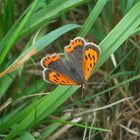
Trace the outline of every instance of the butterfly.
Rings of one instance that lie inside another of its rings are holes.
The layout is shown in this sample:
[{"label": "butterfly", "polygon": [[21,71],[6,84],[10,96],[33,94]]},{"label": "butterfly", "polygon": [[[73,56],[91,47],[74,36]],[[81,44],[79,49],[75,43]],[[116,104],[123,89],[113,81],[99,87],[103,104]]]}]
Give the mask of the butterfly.
[{"label": "butterfly", "polygon": [[101,52],[99,47],[96,44],[87,42],[82,38],[81,37],[77,37],[70,41],[69,45],[64,47],[64,51],[67,57],[67,59],[65,60],[58,54],[57,53],[51,54],[46,55],[45,57],[41,59],[41,65],[43,68],[43,79],[48,82],[53,84],[60,85],[85,85],[87,81],[91,75],[99,59],[100,55]]}]

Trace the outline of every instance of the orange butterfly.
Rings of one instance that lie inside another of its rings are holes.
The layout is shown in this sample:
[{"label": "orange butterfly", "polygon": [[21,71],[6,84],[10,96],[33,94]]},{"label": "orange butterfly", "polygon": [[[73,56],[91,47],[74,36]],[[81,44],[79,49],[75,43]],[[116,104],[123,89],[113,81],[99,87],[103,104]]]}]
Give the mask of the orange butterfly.
[{"label": "orange butterfly", "polygon": [[71,40],[69,45],[64,48],[65,54],[66,54],[68,58],[67,60],[63,60],[60,56],[60,55],[55,53],[51,55],[48,55],[41,59],[41,65],[44,69],[43,72],[43,76],[44,80],[53,84],[60,85],[85,85],[87,80],[88,80],[93,71],[96,64],[99,58],[100,54],[100,49],[97,45],[93,43],[89,43],[84,40],[84,39],[80,37],[77,37],[72,40]]}]

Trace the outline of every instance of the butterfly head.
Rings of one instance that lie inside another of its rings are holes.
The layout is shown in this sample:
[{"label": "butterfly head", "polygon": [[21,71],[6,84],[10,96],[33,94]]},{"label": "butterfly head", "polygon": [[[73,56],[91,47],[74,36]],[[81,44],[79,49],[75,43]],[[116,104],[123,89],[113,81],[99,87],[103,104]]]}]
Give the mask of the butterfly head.
[{"label": "butterfly head", "polygon": [[83,83],[82,83],[81,87],[84,89],[88,88],[87,87],[87,83],[85,82]]}]

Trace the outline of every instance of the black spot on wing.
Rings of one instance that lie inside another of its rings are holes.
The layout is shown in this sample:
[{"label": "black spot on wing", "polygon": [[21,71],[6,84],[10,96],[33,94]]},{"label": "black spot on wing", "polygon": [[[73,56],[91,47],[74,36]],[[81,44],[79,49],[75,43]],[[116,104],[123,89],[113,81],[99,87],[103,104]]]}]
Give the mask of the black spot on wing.
[{"label": "black spot on wing", "polygon": [[95,56],[93,54],[92,58],[94,59],[95,62]]},{"label": "black spot on wing", "polygon": [[90,57],[90,60],[92,60],[92,57]]},{"label": "black spot on wing", "polygon": [[90,62],[90,68],[92,68],[92,64]]},{"label": "black spot on wing", "polygon": [[66,81],[66,83],[71,83],[68,81]]},{"label": "black spot on wing", "polygon": [[62,80],[61,82],[63,83],[67,83],[66,82]]},{"label": "black spot on wing", "polygon": [[55,79],[55,80],[59,80],[58,76],[57,75],[53,75]]},{"label": "black spot on wing", "polygon": [[57,76],[60,77],[60,74],[56,73]]},{"label": "black spot on wing", "polygon": [[86,54],[85,57],[86,61],[88,58]]}]

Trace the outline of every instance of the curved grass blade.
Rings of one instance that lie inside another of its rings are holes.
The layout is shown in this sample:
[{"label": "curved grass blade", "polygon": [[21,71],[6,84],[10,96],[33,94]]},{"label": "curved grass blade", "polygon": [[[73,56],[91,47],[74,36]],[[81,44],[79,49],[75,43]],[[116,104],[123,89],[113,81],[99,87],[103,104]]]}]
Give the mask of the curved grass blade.
[{"label": "curved grass blade", "polygon": [[62,120],[53,120],[50,122],[57,123],[68,124],[76,126],[83,128],[91,129],[94,130],[107,132],[111,130],[100,128],[89,126],[88,126],[81,124],[77,123],[69,122]]},{"label": "curved grass blade", "polygon": [[[37,28],[40,27],[40,26],[45,24],[52,19],[65,12],[75,7],[83,4],[88,2],[90,0],[67,0],[62,2],[62,0],[54,0],[43,9],[38,12],[32,16],[30,20],[27,24],[22,32],[22,34],[26,34],[30,31],[32,31]],[[29,26],[30,24],[30,28]]]},{"label": "curved grass blade", "polygon": [[138,26],[140,22],[140,12],[139,10],[140,6],[140,2],[137,2],[133,7],[125,16],[117,25],[107,36],[99,45],[102,51],[102,53],[105,55],[101,55],[100,62],[98,66],[99,67],[108,59],[113,52],[115,52],[126,39],[133,34],[134,31]]},{"label": "curved grass blade", "polygon": [[16,59],[14,63],[9,66],[8,68],[1,73],[0,72],[0,77],[2,77],[9,73],[13,72],[15,70],[20,66],[26,61],[32,57],[34,55],[43,49],[58,38],[59,37],[69,31],[80,27],[79,25],[75,24],[67,24],[69,25],[65,25],[55,30],[41,38],[37,41],[36,42],[36,43],[32,45],[27,49]]},{"label": "curved grass blade", "polygon": [[86,21],[82,27],[79,33],[78,34],[79,36],[84,37],[86,36],[92,27],[95,21],[103,9],[108,0],[103,0],[105,1],[99,0],[97,2],[97,3],[91,12]]}]

